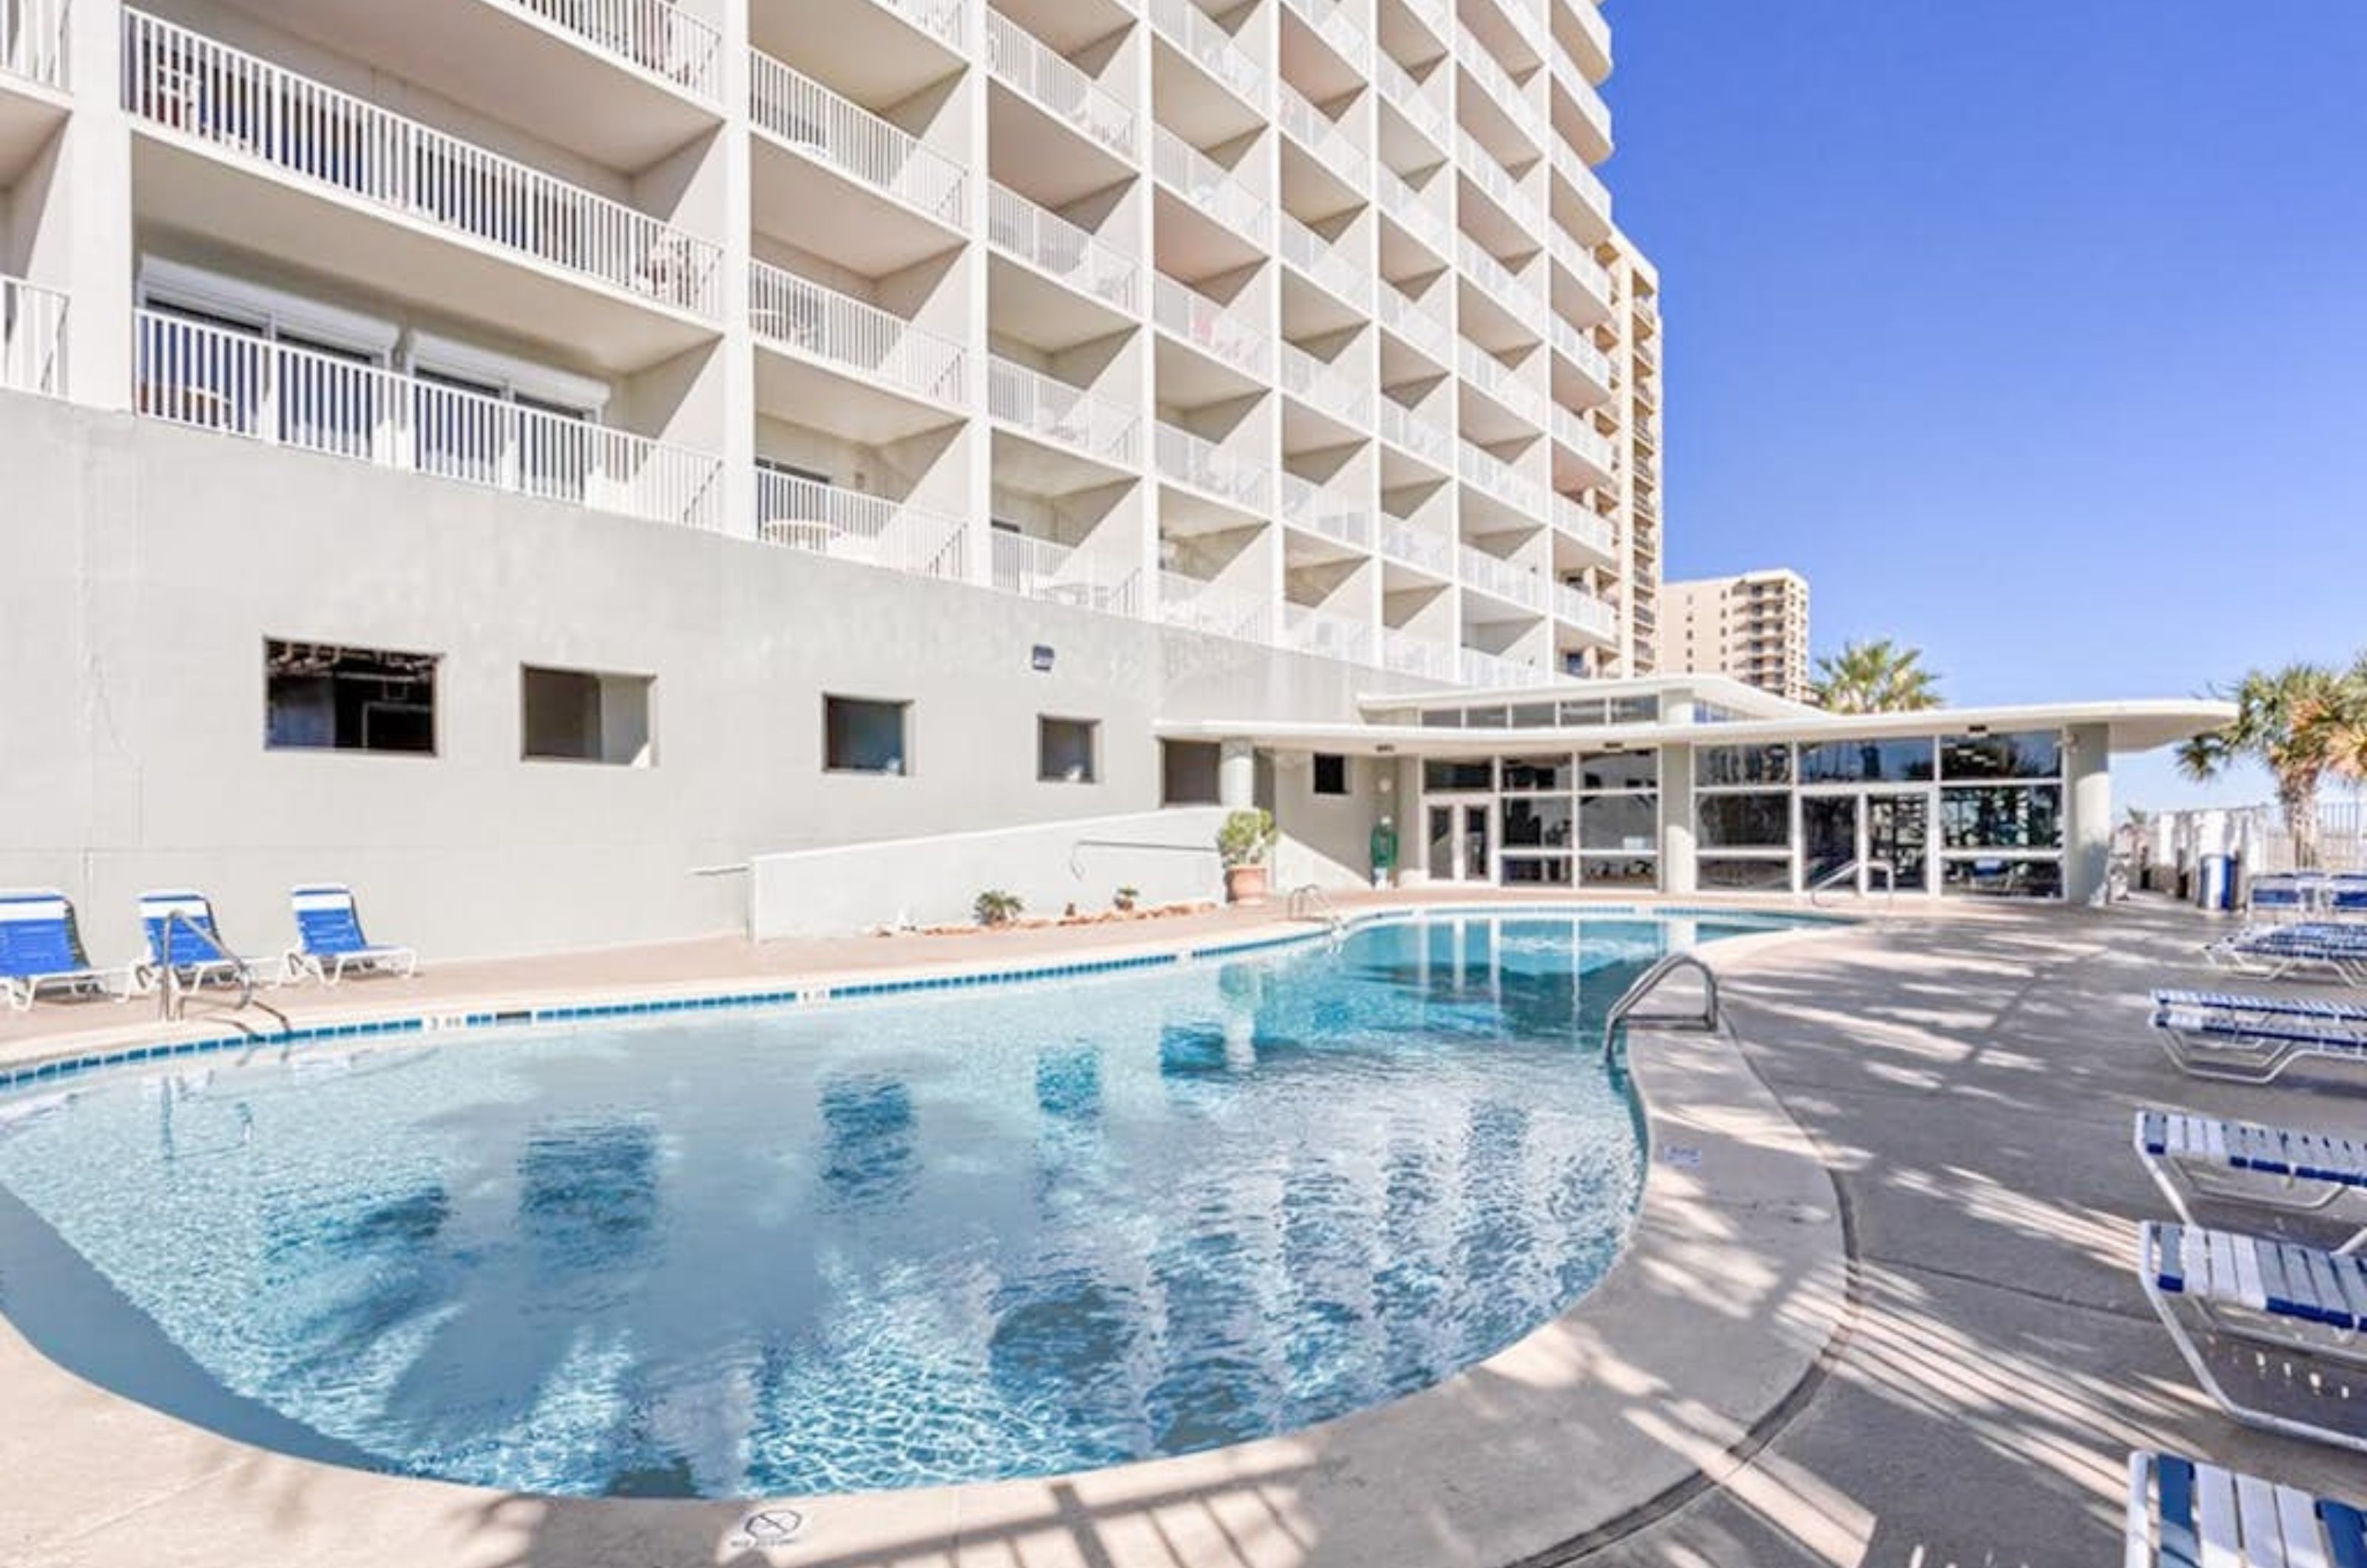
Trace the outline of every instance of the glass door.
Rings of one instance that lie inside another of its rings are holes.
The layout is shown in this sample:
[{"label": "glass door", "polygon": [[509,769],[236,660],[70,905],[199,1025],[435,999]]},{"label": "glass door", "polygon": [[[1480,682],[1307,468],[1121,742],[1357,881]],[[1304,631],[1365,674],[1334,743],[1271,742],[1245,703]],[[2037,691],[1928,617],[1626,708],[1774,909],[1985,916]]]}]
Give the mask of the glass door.
[{"label": "glass door", "polygon": [[1484,883],[1492,880],[1493,805],[1488,802],[1431,802],[1426,810],[1429,879],[1433,882]]},{"label": "glass door", "polygon": [[[1925,794],[1908,795],[1871,795],[1863,796],[1866,858],[1870,863],[1886,863],[1892,867],[1897,891],[1917,894],[1927,890],[1930,844],[1930,800]],[[1881,886],[1879,877],[1864,879],[1873,886]]]},{"label": "glass door", "polygon": [[1800,800],[1802,818],[1803,864],[1806,888],[1812,891],[1860,858],[1858,837],[1859,797],[1853,795],[1803,795]]}]

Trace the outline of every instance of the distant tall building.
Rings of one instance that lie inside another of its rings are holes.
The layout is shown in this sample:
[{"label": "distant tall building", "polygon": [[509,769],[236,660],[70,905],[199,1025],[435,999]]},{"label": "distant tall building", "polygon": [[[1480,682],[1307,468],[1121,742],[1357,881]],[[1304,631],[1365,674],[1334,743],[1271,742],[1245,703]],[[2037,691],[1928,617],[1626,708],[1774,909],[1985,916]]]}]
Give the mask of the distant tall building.
[{"label": "distant tall building", "polygon": [[1711,579],[1664,583],[1659,644],[1661,672],[1718,672],[1788,700],[1806,701],[1808,694],[1809,593],[1806,580],[1787,569],[1773,569]]}]

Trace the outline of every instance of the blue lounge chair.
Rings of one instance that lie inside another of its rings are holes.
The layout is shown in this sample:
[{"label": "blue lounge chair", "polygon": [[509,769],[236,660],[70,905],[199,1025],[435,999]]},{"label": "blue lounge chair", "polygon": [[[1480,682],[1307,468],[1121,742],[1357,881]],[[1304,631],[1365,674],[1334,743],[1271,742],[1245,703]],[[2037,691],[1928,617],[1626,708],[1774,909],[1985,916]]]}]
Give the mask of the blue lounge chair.
[{"label": "blue lounge chair", "polygon": [[2212,943],[2204,949],[2205,959],[2215,966],[2272,979],[2301,972],[2327,970],[2345,984],[2367,984],[2367,923],[2346,923],[2315,920],[2293,924],[2247,928]]},{"label": "blue lounge chair", "polygon": [[2131,1456],[2124,1568],[2360,1568],[2367,1563],[2367,1517],[2356,1504],[2312,1496],[2294,1488],[2178,1456],[2140,1451]]},{"label": "blue lounge chair", "polygon": [[334,984],[349,973],[373,972],[415,975],[418,960],[414,949],[370,943],[361,928],[352,891],[342,885],[316,885],[293,888],[290,897],[300,942],[283,958],[284,972],[291,977],[308,974],[326,984]]},{"label": "blue lounge chair", "polygon": [[184,987],[257,982],[256,964],[232,953],[220,936],[210,900],[202,894],[192,890],[156,890],[142,894],[139,900],[140,916],[148,948],[147,959],[134,967],[135,985],[144,993],[161,984],[169,972]]},{"label": "blue lounge chair", "polygon": [[[2367,1210],[2367,1137],[2276,1127],[2170,1110],[2142,1110],[2135,1114],[2135,1147],[2142,1161],[2183,1223],[2193,1224],[2191,1199],[2259,1206],[2294,1213],[2337,1217],[2346,1207],[2345,1224]],[[2367,1246],[2367,1224],[2333,1248],[2338,1256],[2352,1255]]]},{"label": "blue lounge chair", "polygon": [[2367,1064],[2367,1021],[2351,1015],[2359,1010],[2333,1003],[2322,1013],[2305,1002],[2285,1002],[2275,998],[2157,992],[2149,1021],[2167,1055],[2181,1072],[2199,1077],[2257,1085],[2275,1080],[2298,1061],[2314,1058],[2340,1063]]},{"label": "blue lounge chair", "polygon": [[85,996],[108,994],[105,973],[91,966],[82,947],[70,900],[54,889],[0,893],[0,989],[11,1010],[25,1010],[46,990]]},{"label": "blue lounge chair", "polygon": [[[2353,1397],[2349,1382],[2367,1360],[2367,1259],[2272,1239],[2191,1225],[2146,1223],[2140,1229],[2141,1286],[2203,1390],[2231,1417],[2249,1425],[2367,1453],[2367,1404]],[[2283,1375],[2270,1386],[2283,1397],[2315,1404],[2311,1418],[2240,1403],[2229,1394],[2198,1345],[2198,1335],[2243,1342],[2245,1361],[2282,1363]]]}]

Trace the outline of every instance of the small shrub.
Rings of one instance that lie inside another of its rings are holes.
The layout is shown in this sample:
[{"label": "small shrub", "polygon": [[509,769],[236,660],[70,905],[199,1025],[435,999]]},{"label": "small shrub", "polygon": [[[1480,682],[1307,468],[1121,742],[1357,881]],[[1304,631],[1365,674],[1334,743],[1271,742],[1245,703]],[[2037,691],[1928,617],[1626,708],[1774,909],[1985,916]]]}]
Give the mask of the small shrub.
[{"label": "small shrub", "polygon": [[1228,869],[1264,864],[1278,840],[1278,833],[1271,814],[1261,807],[1233,811],[1223,822],[1216,841],[1223,863]]},{"label": "small shrub", "polygon": [[973,906],[974,915],[979,924],[991,927],[1009,924],[1024,910],[1024,902],[1018,896],[1003,890],[988,890],[978,895]]}]

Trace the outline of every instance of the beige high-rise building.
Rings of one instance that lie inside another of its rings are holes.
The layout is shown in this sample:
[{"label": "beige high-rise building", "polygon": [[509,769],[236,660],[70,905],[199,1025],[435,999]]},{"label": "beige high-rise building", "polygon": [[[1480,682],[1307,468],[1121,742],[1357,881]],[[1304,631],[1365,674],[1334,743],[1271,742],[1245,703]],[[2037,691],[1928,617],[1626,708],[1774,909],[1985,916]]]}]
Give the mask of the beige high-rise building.
[{"label": "beige high-rise building", "polygon": [[1659,628],[1659,667],[1663,671],[1723,673],[1765,692],[1796,701],[1806,701],[1808,690],[1808,584],[1801,575],[1783,568],[1718,578],[1667,582],[1661,592],[1665,618]]}]

